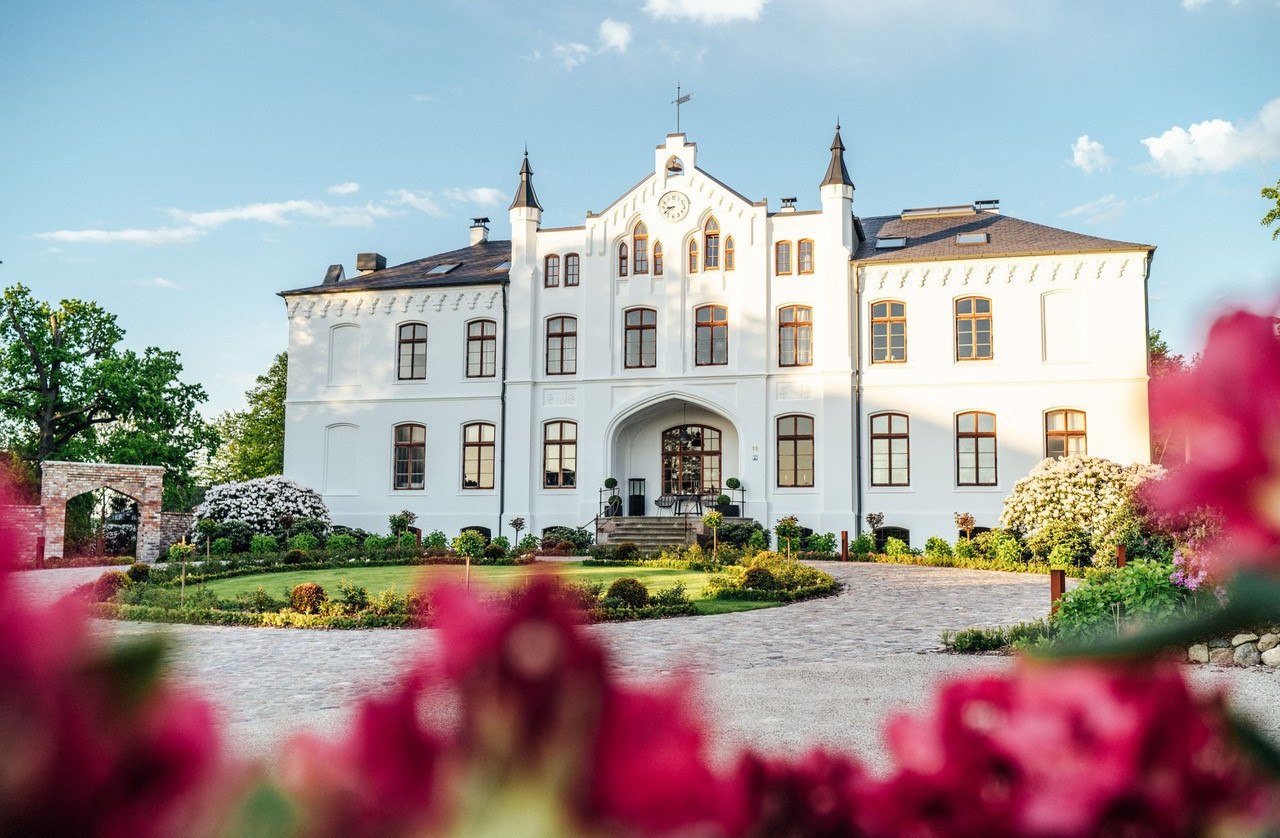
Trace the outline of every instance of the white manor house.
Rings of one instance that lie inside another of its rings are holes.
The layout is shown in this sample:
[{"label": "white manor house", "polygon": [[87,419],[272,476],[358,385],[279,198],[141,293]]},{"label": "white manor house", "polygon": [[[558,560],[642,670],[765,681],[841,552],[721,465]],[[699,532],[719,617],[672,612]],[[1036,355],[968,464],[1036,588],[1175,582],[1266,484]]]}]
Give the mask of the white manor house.
[{"label": "white manor house", "polygon": [[379,254],[360,254],[355,277],[332,265],[322,284],[282,292],[290,325],[285,475],[322,492],[336,522],[382,532],[392,511],[412,509],[420,527],[454,533],[471,526],[511,536],[507,521],[521,516],[534,534],[552,525],[591,526],[614,493],[622,499],[615,516],[694,515],[723,492],[746,517],[770,526],[785,514],[818,531],[859,531],[863,514],[884,513],[884,525],[918,546],[931,534],[955,538],[954,512],[972,511],[981,527],[996,527],[1005,495],[1043,457],[1085,452],[1123,462],[1149,462],[1146,284],[1154,247],[1072,233],[1002,215],[994,201],[859,217],[838,126],[816,209],[802,211],[790,197],[777,208],[745,196],[698,166],[697,145],[674,133],[655,152],[651,171],[599,213],[587,212],[580,226],[544,229],[527,153],[510,211],[511,241],[488,241],[487,219],[475,219],[469,245],[391,267]]}]

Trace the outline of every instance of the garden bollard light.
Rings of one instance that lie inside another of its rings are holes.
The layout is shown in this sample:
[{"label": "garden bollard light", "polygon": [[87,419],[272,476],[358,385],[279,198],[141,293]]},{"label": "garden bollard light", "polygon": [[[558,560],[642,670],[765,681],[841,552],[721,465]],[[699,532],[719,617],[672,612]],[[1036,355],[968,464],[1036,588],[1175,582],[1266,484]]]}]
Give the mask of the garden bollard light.
[{"label": "garden bollard light", "polygon": [[45,543],[46,541],[45,536],[39,536],[36,538],[35,551],[35,562],[37,569],[44,569]]},{"label": "garden bollard light", "polygon": [[848,536],[848,531],[841,531],[841,561],[849,561]]},{"label": "garden bollard light", "polygon": [[1117,567],[1122,568],[1126,566],[1127,554],[1126,546],[1123,544],[1117,544]]},{"label": "garden bollard light", "polygon": [[1056,615],[1059,607],[1060,601],[1065,592],[1066,578],[1064,569],[1050,569],[1050,576],[1051,600],[1051,616]]}]

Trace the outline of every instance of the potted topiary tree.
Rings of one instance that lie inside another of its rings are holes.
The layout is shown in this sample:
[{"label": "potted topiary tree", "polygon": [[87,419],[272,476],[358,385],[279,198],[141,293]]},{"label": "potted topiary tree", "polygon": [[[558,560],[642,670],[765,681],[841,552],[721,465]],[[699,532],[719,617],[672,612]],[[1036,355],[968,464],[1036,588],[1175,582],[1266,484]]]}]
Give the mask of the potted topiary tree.
[{"label": "potted topiary tree", "polygon": [[621,514],[622,504],[622,498],[615,494],[608,497],[604,513],[604,517],[613,517]]},{"label": "potted topiary tree", "polygon": [[614,477],[610,477],[605,479],[604,484],[604,488],[611,490],[615,489],[618,485],[618,481]]},{"label": "potted topiary tree", "polygon": [[733,504],[730,496],[726,494],[720,494],[716,499],[714,506],[715,511],[725,517],[740,517],[740,508],[738,504]]}]

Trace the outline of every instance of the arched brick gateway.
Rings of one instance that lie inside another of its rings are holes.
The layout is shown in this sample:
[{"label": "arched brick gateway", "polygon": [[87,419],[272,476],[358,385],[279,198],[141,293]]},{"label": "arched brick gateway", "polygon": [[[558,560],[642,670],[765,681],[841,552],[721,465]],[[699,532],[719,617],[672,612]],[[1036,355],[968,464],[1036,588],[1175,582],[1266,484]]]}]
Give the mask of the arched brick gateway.
[{"label": "arched brick gateway", "polygon": [[42,464],[42,502],[46,557],[62,557],[64,548],[66,507],[67,501],[83,493],[108,488],[133,498],[138,503],[137,558],[141,561],[154,561],[161,545],[161,511],[165,468],[161,466],[147,466],[49,461]]}]

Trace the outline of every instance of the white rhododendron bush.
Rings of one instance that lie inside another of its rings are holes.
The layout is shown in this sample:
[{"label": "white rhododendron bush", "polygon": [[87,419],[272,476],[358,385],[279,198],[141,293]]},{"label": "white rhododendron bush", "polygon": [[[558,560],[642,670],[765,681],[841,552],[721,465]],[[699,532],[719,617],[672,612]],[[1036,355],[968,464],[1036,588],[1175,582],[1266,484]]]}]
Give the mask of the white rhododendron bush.
[{"label": "white rhododendron bush", "polygon": [[329,524],[330,516],[327,507],[318,492],[280,476],[271,476],[241,482],[218,485],[209,490],[204,501],[194,511],[195,522],[210,519],[219,523],[231,520],[243,521],[260,533],[270,533],[280,526],[282,518],[288,516],[295,520],[302,518],[317,518]]},{"label": "white rhododendron bush", "polygon": [[1029,534],[1050,523],[1062,523],[1098,536],[1105,533],[1131,506],[1135,491],[1144,481],[1164,475],[1161,466],[1134,464],[1126,467],[1101,457],[1072,456],[1058,459],[1044,459],[1027,476],[1018,481],[1005,501],[1001,521],[1002,525]]}]

